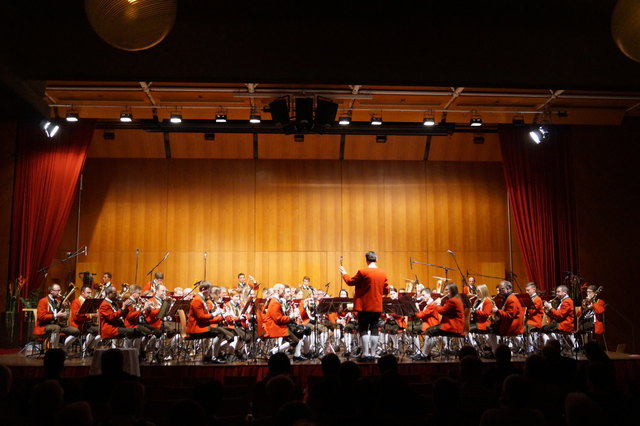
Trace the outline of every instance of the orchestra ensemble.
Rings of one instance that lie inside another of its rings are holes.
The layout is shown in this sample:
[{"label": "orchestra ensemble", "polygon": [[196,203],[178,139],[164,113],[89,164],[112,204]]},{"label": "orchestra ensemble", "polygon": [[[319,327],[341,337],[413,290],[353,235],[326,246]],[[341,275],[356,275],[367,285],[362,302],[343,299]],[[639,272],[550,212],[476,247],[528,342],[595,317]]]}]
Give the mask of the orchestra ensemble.
[{"label": "orchestra ensemble", "polygon": [[577,351],[585,342],[603,335],[605,302],[598,295],[603,289],[585,285],[582,301],[573,301],[567,285],[558,285],[554,298],[541,296],[535,283],[528,283],[523,294],[516,294],[511,282],[502,279],[492,297],[486,284],[476,284],[474,276],[463,277],[462,288],[449,280],[439,279],[435,288],[427,288],[417,280],[407,280],[403,289],[388,284],[385,271],[377,267],[375,254],[366,256],[368,265],[352,276],[339,266],[345,286],[336,297],[311,285],[311,279],[305,275],[300,285],[291,286],[279,283],[265,289],[250,275],[238,274],[238,281],[230,288],[200,281],[187,288],[176,287],[169,293],[162,272],[155,273],[152,280],[143,286],[123,284],[119,288],[112,283],[112,274],[104,272],[101,283],[84,285],[74,300],[75,288],[71,284],[63,296],[60,284],[49,285],[48,294],[38,302],[34,334],[48,341],[51,347],[62,347],[68,352],[88,356],[99,346],[137,348],[142,362],[199,361],[217,364],[266,358],[277,352],[290,353],[294,361],[304,361],[333,353],[367,362],[388,352],[417,361],[426,361],[452,353],[463,345],[472,345],[482,357],[491,358],[498,343],[507,343],[514,353],[528,354],[540,349],[549,338],[559,339],[567,351]]}]

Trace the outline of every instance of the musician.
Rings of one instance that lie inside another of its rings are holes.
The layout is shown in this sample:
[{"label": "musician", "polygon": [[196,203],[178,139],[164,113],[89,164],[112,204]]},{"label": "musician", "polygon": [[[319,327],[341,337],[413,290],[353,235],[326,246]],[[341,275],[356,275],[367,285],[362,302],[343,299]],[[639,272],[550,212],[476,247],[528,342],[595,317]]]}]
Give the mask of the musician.
[{"label": "musician", "polygon": [[363,349],[361,361],[370,360],[374,357],[376,350],[379,336],[378,323],[382,310],[382,298],[389,293],[389,286],[386,271],[377,266],[377,256],[375,252],[370,251],[365,254],[365,258],[368,266],[359,270],[353,277],[349,275],[342,265],[339,269],[343,279],[347,285],[355,287],[354,300],[354,310],[358,312],[359,330],[361,337]]},{"label": "musician", "polygon": [[488,328],[491,322],[490,319],[494,304],[489,294],[488,287],[484,284],[477,285],[476,292],[477,298],[472,308],[472,323],[470,327],[470,333],[486,334],[488,332]]},{"label": "musician", "polygon": [[582,309],[579,324],[579,330],[582,334],[593,332],[597,335],[602,335],[604,332],[604,322],[603,322],[606,303],[601,299],[597,297],[597,289],[595,285],[588,285],[586,292],[586,299],[583,300]]},{"label": "musician", "polygon": [[249,282],[247,282],[247,279],[244,273],[239,273],[237,277],[238,281],[237,285],[236,283],[236,288],[239,290],[243,290],[244,288],[248,286],[253,289],[256,286],[257,282],[251,275],[248,276]]},{"label": "musician", "polygon": [[574,331],[575,317],[575,312],[573,300],[568,295],[568,287],[564,285],[561,285],[556,288],[556,298],[559,302],[558,308],[555,310],[550,302],[544,302],[544,308],[547,312],[547,315],[554,321],[550,324],[542,327],[542,332],[547,334],[559,331],[570,333]]},{"label": "musician", "polygon": [[163,285],[164,283],[164,273],[159,271],[154,274],[154,278],[152,282],[147,282],[143,288],[143,294],[154,294],[157,289],[159,285]]},{"label": "musician", "polygon": [[437,308],[430,289],[420,284],[415,286],[417,290],[420,286],[421,287],[418,298],[416,298],[416,307],[417,311],[408,324],[408,329],[411,335],[411,339],[413,347],[417,352],[420,348],[420,337],[428,328],[439,324],[440,320],[439,314],[437,312]]},{"label": "musician", "polygon": [[[511,282],[504,280],[499,283],[498,287],[499,293],[502,297],[504,301],[501,308],[493,305],[492,312],[499,320],[499,326],[496,334],[500,336],[517,336],[523,334],[524,330],[523,321],[523,309],[521,304],[517,297],[513,292],[513,286]],[[494,350],[497,345],[495,343]]]},{"label": "musician", "polygon": [[225,340],[222,344],[223,346],[234,341],[234,334],[230,328],[226,326],[224,319],[227,312],[227,308],[225,304],[223,291],[227,291],[224,287],[216,286],[212,286],[210,294],[211,296],[211,301],[214,307],[217,307],[222,310],[222,315],[221,320],[216,322],[216,327],[219,334],[221,338]]},{"label": "musician", "polygon": [[102,277],[101,279],[102,283],[96,296],[96,298],[104,298],[106,294],[106,289],[113,284],[111,284],[112,278],[112,273],[108,272],[104,272]]},{"label": "musician", "polygon": [[78,314],[79,310],[86,299],[90,299],[92,296],[92,289],[89,285],[81,288],[80,296],[76,299],[74,299],[70,306],[70,314],[69,325],[76,328],[82,332],[82,334],[86,334],[86,338],[83,347],[84,350],[90,350],[95,342],[94,340],[99,334],[99,327],[91,321],[92,315],[98,315],[96,314]]},{"label": "musician", "polygon": [[297,310],[292,310],[291,316],[285,315],[284,307],[288,304],[284,298],[286,288],[284,284],[278,283],[272,287],[272,294],[265,304],[265,314],[263,318],[263,326],[266,337],[275,338],[284,338],[285,342],[280,345],[273,348],[271,353],[283,352],[293,344],[295,347],[294,360],[304,360],[301,356],[301,346],[302,342],[288,326],[294,322],[299,314]]},{"label": "musician", "polygon": [[235,356],[241,359],[245,358],[242,352],[243,344],[250,342],[251,337],[248,331],[248,318],[246,312],[243,316],[242,312],[244,305],[240,298],[240,291],[233,289],[229,291],[230,299],[226,304],[225,321],[227,327],[234,333],[234,339],[230,346],[235,349]]},{"label": "musician", "polygon": [[[345,350],[345,356],[348,357],[351,355],[352,338],[354,334],[358,332],[358,327],[356,313],[348,311],[344,307],[345,305],[341,304],[337,316],[336,322],[339,328],[341,329],[344,336]],[[348,290],[342,288],[339,293],[339,298],[349,298]]]},{"label": "musician", "polygon": [[[384,339],[385,346],[389,345],[389,340],[391,340],[393,349],[395,350],[399,348],[398,341],[398,335],[401,331],[406,329],[406,319],[404,316],[393,313],[386,313],[384,316],[384,324],[383,329],[385,334]],[[398,300],[399,294],[395,287],[389,285],[389,298],[393,300]]]},{"label": "musician", "polygon": [[426,335],[423,348],[423,354],[413,358],[416,359],[430,359],[430,353],[435,343],[435,336],[454,336],[459,335],[464,332],[464,303],[455,284],[451,283],[445,287],[445,298],[441,297],[435,300],[436,310],[441,316],[441,320],[439,324],[428,328],[425,333]]},{"label": "musician", "polygon": [[537,284],[531,282],[526,285],[525,290],[532,300],[533,306],[526,309],[526,332],[537,332],[542,328],[543,316],[543,303],[542,298],[538,295]]},{"label": "musician", "polygon": [[190,304],[187,327],[187,332],[191,337],[200,338],[211,338],[213,339],[210,345],[207,349],[203,358],[203,362],[208,362],[216,364],[224,364],[224,360],[218,359],[221,339],[225,338],[216,325],[222,321],[223,310],[219,305],[214,307],[209,298],[212,286],[210,282],[206,281],[201,281],[199,285],[199,291]]},{"label": "musician", "polygon": [[100,335],[102,339],[109,338],[125,338],[125,347],[132,347],[132,339],[139,337],[140,333],[135,329],[130,327],[126,327],[123,320],[129,312],[132,301],[128,299],[124,301],[121,308],[116,300],[117,292],[115,286],[108,286],[105,291],[107,295],[99,307],[98,312],[100,320]]},{"label": "musician", "polygon": [[60,333],[64,333],[67,336],[63,345],[66,350],[80,334],[79,329],[70,325],[60,326],[59,319],[63,320],[68,318],[68,313],[64,311],[61,305],[61,288],[59,284],[55,283],[48,287],[49,293],[46,297],[40,299],[37,306],[36,323],[34,327],[33,334],[40,336],[50,333],[51,346],[55,349],[58,345]]},{"label": "musician", "polygon": [[474,276],[469,275],[466,280],[468,284],[464,285],[463,284],[463,289],[462,293],[465,294],[476,294],[476,287],[475,283],[476,281]]}]

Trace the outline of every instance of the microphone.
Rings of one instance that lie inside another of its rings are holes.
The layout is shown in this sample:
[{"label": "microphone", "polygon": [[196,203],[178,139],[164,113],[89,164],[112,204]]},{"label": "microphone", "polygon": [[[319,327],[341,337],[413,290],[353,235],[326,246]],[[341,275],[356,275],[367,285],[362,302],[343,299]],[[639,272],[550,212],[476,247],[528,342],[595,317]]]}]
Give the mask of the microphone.
[{"label": "microphone", "polygon": [[206,259],[207,258],[207,254],[208,254],[206,250],[204,253],[204,258]]},{"label": "microphone", "polygon": [[447,250],[447,252],[451,255],[455,257],[455,255],[453,251],[451,250]]},{"label": "microphone", "polygon": [[139,256],[140,252],[139,248],[137,248],[136,251],[136,256]]},{"label": "microphone", "polygon": [[412,266],[413,262],[412,257],[410,257],[410,268],[412,271]]},{"label": "microphone", "polygon": [[88,248],[85,244],[84,251],[84,256],[87,256],[88,254]]},{"label": "microphone", "polygon": [[163,260],[165,260],[169,257],[170,253],[171,252],[167,252],[167,253],[164,258]]}]

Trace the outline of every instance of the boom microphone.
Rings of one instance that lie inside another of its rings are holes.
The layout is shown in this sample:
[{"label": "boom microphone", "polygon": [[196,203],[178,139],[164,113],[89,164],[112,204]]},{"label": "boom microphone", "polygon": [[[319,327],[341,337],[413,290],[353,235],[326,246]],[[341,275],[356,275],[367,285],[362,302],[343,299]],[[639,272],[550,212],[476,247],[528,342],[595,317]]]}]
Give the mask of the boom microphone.
[{"label": "boom microphone", "polygon": [[447,251],[450,255],[455,256],[454,252],[451,250],[447,250]]},{"label": "boom microphone", "polygon": [[88,254],[88,248],[85,244],[84,251],[84,256],[87,256]]}]

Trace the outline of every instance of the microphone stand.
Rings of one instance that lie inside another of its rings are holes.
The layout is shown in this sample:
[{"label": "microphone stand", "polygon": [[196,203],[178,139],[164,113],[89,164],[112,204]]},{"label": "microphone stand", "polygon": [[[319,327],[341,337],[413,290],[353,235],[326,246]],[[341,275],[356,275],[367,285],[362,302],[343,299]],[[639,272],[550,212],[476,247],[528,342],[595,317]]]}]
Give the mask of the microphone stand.
[{"label": "microphone stand", "polygon": [[[144,276],[150,276],[151,283],[151,287],[153,287],[153,275],[152,275],[155,269],[167,259],[170,253],[171,252],[167,252],[165,256]],[[155,293],[155,288],[154,291]]]},{"label": "microphone stand", "polygon": [[49,265],[41,268],[36,271],[36,274],[43,273],[43,277],[46,283],[46,278],[48,274],[48,270],[54,266],[64,263],[72,259],[77,257],[81,254],[85,253],[86,246],[74,252],[70,252],[64,259],[60,259],[53,262]]},{"label": "microphone stand", "polygon": [[413,263],[439,268],[444,270],[445,272],[445,280],[448,281],[448,271],[451,271],[456,269],[440,265],[427,263],[414,260],[409,260]]},{"label": "microphone stand", "polygon": [[[457,256],[452,252],[454,251],[448,250],[448,252],[453,258],[457,268],[461,276],[463,287],[466,286],[471,290],[471,288],[466,280],[466,278],[463,273],[457,261]],[[475,287],[473,289],[475,292]]]},{"label": "microphone stand", "polygon": [[205,250],[204,255],[204,266],[203,281],[206,281],[206,272],[207,254],[208,254]]},{"label": "microphone stand", "polygon": [[139,255],[140,251],[137,247],[136,252],[136,256],[135,271],[135,275],[134,284],[138,285],[137,284],[138,271],[139,263]]}]

